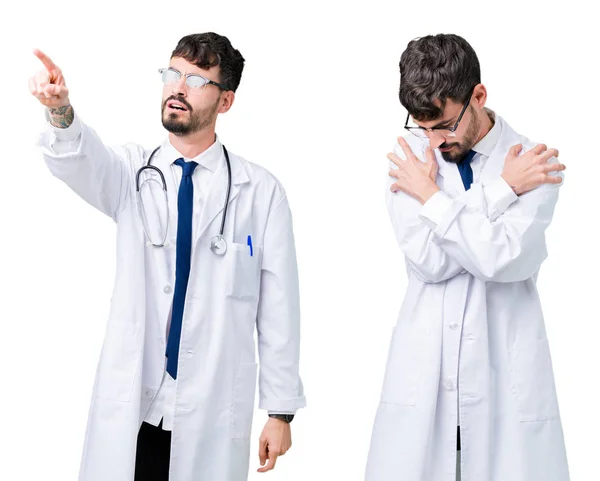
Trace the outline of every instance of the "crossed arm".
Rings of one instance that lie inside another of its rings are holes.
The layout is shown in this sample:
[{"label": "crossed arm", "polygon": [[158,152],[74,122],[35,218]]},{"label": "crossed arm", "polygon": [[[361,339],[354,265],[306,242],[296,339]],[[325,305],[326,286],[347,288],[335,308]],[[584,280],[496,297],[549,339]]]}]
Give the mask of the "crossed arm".
[{"label": "crossed arm", "polygon": [[[412,167],[407,162],[418,162],[423,176],[419,177],[418,170],[413,170],[411,180],[413,187],[408,187],[406,180],[396,178],[385,198],[397,239],[411,270],[424,282],[441,282],[466,271],[483,281],[512,282],[524,280],[534,275],[547,255],[545,244],[545,230],[551,222],[563,175],[559,172],[552,181],[517,195],[503,178],[484,186],[474,184],[470,191],[464,193],[453,199],[438,189],[422,168],[428,164],[409,156],[399,169]],[[468,206],[466,197],[471,197]]]}]

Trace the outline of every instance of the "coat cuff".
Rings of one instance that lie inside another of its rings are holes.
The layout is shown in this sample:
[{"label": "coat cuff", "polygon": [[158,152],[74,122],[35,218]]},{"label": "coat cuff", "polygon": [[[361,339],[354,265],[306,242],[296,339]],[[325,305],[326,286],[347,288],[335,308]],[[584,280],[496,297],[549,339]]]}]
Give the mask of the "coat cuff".
[{"label": "coat cuff", "polygon": [[487,201],[488,217],[491,222],[504,213],[509,206],[519,198],[504,179],[501,177],[493,182],[482,187]]},{"label": "coat cuff", "polygon": [[422,207],[419,213],[420,219],[439,237],[443,237],[458,214],[466,205],[458,199],[452,199],[446,194],[440,190],[433,195]]},{"label": "coat cuff", "polygon": [[306,396],[300,396],[300,397],[288,399],[270,400],[260,398],[259,409],[268,410],[269,413],[273,413],[280,414],[278,413],[289,414],[295,414],[297,410],[306,406]]}]

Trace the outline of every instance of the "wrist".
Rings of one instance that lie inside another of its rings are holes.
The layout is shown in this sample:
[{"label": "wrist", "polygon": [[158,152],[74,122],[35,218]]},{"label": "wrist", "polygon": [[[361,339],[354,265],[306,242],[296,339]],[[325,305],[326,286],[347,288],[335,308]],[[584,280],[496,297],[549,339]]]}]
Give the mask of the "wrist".
[{"label": "wrist", "polygon": [[417,190],[417,199],[421,204],[425,204],[432,196],[440,190],[436,183],[429,179],[429,182],[424,183],[422,187]]},{"label": "wrist", "polygon": [[48,108],[48,111],[51,125],[58,128],[62,128],[66,129],[73,123],[74,117],[74,112],[73,108],[70,103],[69,104],[62,106],[54,108]]},{"label": "wrist", "polygon": [[291,423],[295,415],[291,414],[283,414],[269,413],[269,418],[277,419],[281,421],[286,422],[287,424]]},{"label": "wrist", "polygon": [[503,173],[502,175],[501,173],[501,177],[508,185],[513,191],[516,195],[520,195],[521,194],[520,190],[516,184],[516,182],[512,181],[509,176],[508,176]]}]

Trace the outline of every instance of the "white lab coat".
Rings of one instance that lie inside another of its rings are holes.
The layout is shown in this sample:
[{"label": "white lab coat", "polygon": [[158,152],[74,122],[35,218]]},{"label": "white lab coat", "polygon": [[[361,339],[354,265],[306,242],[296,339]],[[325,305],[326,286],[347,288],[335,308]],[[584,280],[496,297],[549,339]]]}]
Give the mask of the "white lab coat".
[{"label": "white lab coat", "polygon": [[[225,257],[215,256],[209,249],[210,240],[219,230],[227,183],[225,158],[213,176],[207,198],[200,216],[192,259],[182,330],[171,451],[170,481],[242,481],[247,479],[257,370],[254,335],[256,325],[259,360],[259,408],[279,412],[294,412],[306,404],[299,372],[299,302],[297,268],[290,210],[282,185],[264,169],[231,153],[232,185],[224,234],[229,244]],[[63,131],[50,128],[39,137],[44,158],[52,173],[89,203],[114,219],[117,225],[117,271],[108,322],[93,391],[80,472],[79,481],[133,481],[137,432],[158,390],[165,367],[164,361],[166,324],[173,295],[175,276],[175,253],[174,240],[177,224],[177,193],[168,162],[157,154],[156,163],[166,177],[170,212],[170,247],[156,248],[147,245],[138,212],[135,193],[135,173],[151,152],[133,144],[111,149],[104,145],[94,131],[77,118],[71,127]],[[247,236],[252,235],[254,253],[250,257]],[[159,204],[145,208],[158,213]],[[75,138],[80,130],[80,142]]]},{"label": "white lab coat", "polygon": [[[405,256],[408,275],[408,286],[391,340],[380,402],[375,419],[366,471],[366,481],[454,481],[456,474],[456,426],[461,425],[462,481],[567,481],[569,476],[550,355],[536,283],[539,268],[546,256],[545,231],[551,221],[560,186],[546,184],[518,198],[500,177],[509,147],[523,142],[525,152],[535,144],[512,130],[502,118],[496,116],[501,132],[495,148],[482,167],[481,177],[466,193],[456,165],[445,162],[436,150],[439,173],[436,181],[441,190],[424,205],[402,192],[385,194],[396,237]],[[407,140],[418,157],[423,161],[426,142],[409,135]]]}]

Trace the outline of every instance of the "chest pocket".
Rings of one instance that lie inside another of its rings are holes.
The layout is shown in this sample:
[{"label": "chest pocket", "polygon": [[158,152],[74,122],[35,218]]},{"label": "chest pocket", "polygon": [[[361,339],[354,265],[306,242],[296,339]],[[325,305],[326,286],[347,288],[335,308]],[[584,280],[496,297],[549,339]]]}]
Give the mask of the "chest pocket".
[{"label": "chest pocket", "polygon": [[260,274],[262,262],[262,246],[253,245],[251,254],[250,246],[238,243],[229,243],[228,250],[226,256],[227,279],[226,296],[244,300],[257,300],[259,295],[260,287]]}]

